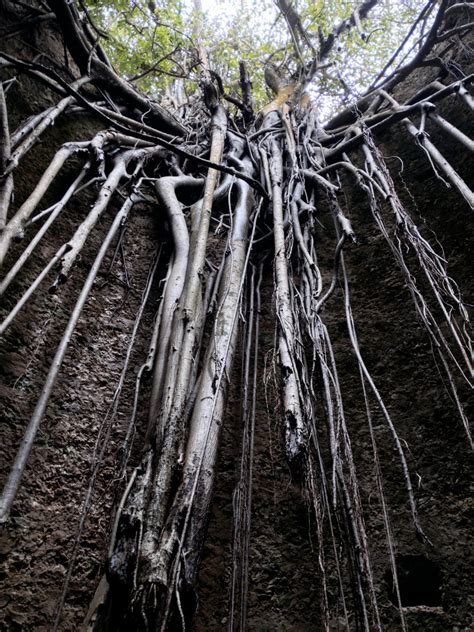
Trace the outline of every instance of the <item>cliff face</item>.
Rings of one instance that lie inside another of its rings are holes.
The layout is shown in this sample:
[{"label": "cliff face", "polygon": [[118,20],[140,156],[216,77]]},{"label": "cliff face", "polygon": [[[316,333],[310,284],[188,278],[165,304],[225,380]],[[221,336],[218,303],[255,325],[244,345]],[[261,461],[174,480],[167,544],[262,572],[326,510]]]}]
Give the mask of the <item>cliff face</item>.
[{"label": "cliff face", "polygon": [[[75,333],[7,526],[0,533],[1,576],[0,627],[9,631],[50,630],[62,600],[65,605],[58,630],[76,630],[86,614],[103,569],[114,508],[122,492],[121,468],[137,373],[145,355],[161,288],[155,284],[145,309],[116,410],[114,400],[154,251],[167,248],[166,234],[158,209],[144,203],[135,209],[117,247],[109,253]],[[472,631],[470,537],[469,448],[454,405],[440,375],[427,336],[417,320],[410,294],[360,191],[349,181],[345,189],[347,210],[359,241],[345,251],[357,332],[362,352],[403,440],[416,487],[421,522],[433,546],[418,542],[411,523],[400,465],[384,422],[376,412],[373,417],[397,557],[402,601],[409,631]],[[284,460],[281,421],[272,380],[274,325],[271,268],[267,268],[263,279],[252,515],[249,567],[248,630],[306,631],[319,628],[321,588],[315,525],[299,481],[293,479]],[[47,370],[80,288],[117,207],[112,204],[89,241],[69,282],[56,294],[49,294],[45,283],[1,341],[0,360],[3,421],[0,429],[1,471],[6,475],[40,392]],[[460,196],[435,175],[423,152],[399,125],[378,139],[401,199],[429,242],[440,245],[467,304],[472,304],[473,216]],[[362,490],[368,536],[384,630],[400,630],[383,528],[382,512],[373,477],[374,463],[357,365],[348,340],[341,293],[338,289],[323,313],[335,350],[348,424]],[[233,493],[238,477],[238,448],[240,439],[240,367],[236,361],[225,422],[217,483],[200,577],[197,630],[223,630],[227,624],[231,568]],[[91,137],[101,126],[87,116],[64,116],[31,152],[15,178],[15,207],[19,207],[62,142]],[[71,200],[2,302],[2,313],[9,309],[79,222],[91,201],[86,191]],[[57,98],[23,76],[7,92],[13,127]],[[60,38],[45,24],[3,43],[9,52],[34,57],[38,48],[54,57],[62,53]],[[431,123],[427,132],[468,183],[474,173],[472,156]],[[320,265],[331,275],[333,240],[331,221],[322,204],[317,231]],[[453,95],[437,111],[473,137],[472,112]],[[67,173],[54,185],[43,207],[56,202],[78,172],[73,161]],[[334,606],[338,589],[335,568],[328,567],[328,592]],[[137,418],[145,418],[149,386],[145,385],[139,400]],[[469,415],[469,392],[461,387],[460,397]],[[342,561],[343,580],[350,584],[348,566]],[[341,621],[333,617],[333,630],[343,629]],[[8,13],[3,24],[14,24],[14,16]],[[15,247],[5,270],[16,258]]]}]

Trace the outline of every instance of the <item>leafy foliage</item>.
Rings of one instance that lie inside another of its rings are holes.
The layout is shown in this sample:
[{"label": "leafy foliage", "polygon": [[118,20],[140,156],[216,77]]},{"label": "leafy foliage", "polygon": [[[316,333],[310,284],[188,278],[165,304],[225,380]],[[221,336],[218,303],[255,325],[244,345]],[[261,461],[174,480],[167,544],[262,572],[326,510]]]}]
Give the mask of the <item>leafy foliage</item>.
[{"label": "leafy foliage", "polygon": [[185,49],[189,47],[189,35],[186,31],[191,15],[185,8],[181,0],[172,0],[158,3],[139,0],[132,2],[121,0],[110,2],[102,0],[92,0],[85,4],[91,20],[107,35],[102,44],[119,73],[135,82],[137,86],[154,95],[160,94],[175,76],[182,76],[186,75]]},{"label": "leafy foliage", "polygon": [[[275,2],[268,0],[248,0],[237,3],[228,2],[193,4],[186,0],[159,1],[139,0],[87,0],[85,5],[94,23],[108,34],[103,45],[120,74],[132,78],[138,87],[154,96],[162,96],[178,77],[187,79],[184,84],[187,96],[195,91],[197,78],[196,36],[199,30],[199,37],[209,52],[213,68],[222,78],[227,92],[235,97],[238,84],[238,61],[244,60],[253,80],[254,96],[258,107],[268,100],[263,74],[264,66],[270,62],[278,67],[282,76],[294,75],[301,61],[309,64],[323,37],[327,38],[336,26],[351,16],[357,3],[340,0],[318,1],[300,0],[293,6],[312,45],[300,47],[301,59],[296,59],[289,29]],[[323,113],[336,109],[362,93],[384,67],[425,5],[421,0],[380,0],[360,27],[345,30],[312,82],[312,91],[318,95]],[[413,32],[410,42],[416,42],[427,25],[430,16],[428,10],[426,17]],[[407,53],[411,47],[409,42],[401,51]]]},{"label": "leafy foliage", "polygon": [[[342,100],[360,96],[384,67],[401,44],[405,36],[427,3],[416,0],[383,0],[374,7],[361,25],[362,29],[356,28],[343,32],[328,61],[331,66],[319,77],[320,90],[338,97]],[[355,3],[332,0],[328,2],[309,3],[305,15],[305,23],[307,30],[311,33],[321,28],[326,38],[330,32],[335,18],[340,21],[348,19]],[[401,55],[409,53],[411,47],[419,38],[430,22],[430,15],[427,11],[426,21],[421,21],[418,28],[414,30],[409,42],[403,48]]]}]

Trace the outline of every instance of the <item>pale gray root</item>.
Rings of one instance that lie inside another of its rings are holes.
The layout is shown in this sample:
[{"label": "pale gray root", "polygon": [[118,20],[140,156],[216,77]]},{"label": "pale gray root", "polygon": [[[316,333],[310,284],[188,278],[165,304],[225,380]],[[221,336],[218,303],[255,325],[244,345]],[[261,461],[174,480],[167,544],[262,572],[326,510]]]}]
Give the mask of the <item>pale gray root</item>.
[{"label": "pale gray root", "polygon": [[[34,117],[32,124],[26,126],[24,131],[15,135],[15,140],[22,138],[27,129],[30,133],[12,152],[6,168],[6,174],[11,173],[18,165],[27,152],[38,142],[41,136],[50,126],[54,125],[56,120],[68,107],[74,103],[74,97],[70,96],[64,98],[55,106],[49,109],[38,118]],[[82,77],[71,84],[72,88],[76,89],[90,81],[90,77]]]},{"label": "pale gray root", "polygon": [[[286,446],[287,456],[290,462],[297,460],[304,452],[307,440],[302,403],[300,397],[300,391],[299,378],[295,361],[295,330],[292,311],[288,274],[288,266],[285,239],[282,194],[283,182],[283,170],[282,151],[276,140],[271,139],[269,149],[270,156],[269,165],[272,187],[273,230],[275,254],[276,308],[279,327],[279,354],[283,385],[283,394],[286,436]],[[269,116],[269,124],[271,124],[272,112]]]},{"label": "pale gray root", "polygon": [[464,145],[469,151],[474,152],[474,141],[465,134],[455,126],[451,123],[435,112],[430,114],[430,118],[442,129],[448,133],[460,143]]},{"label": "pale gray root", "polygon": [[[351,342],[359,364],[370,427],[370,407],[365,387],[369,385],[387,423],[400,456],[415,524],[419,533],[413,492],[401,440],[362,358],[355,332],[342,253],[345,243],[355,236],[335,197],[341,190],[337,171],[346,168],[368,192],[374,217],[377,192],[393,209],[397,223],[393,252],[409,282],[413,278],[401,251],[406,244],[413,246],[441,307],[453,300],[456,307],[443,313],[457,342],[466,349],[464,331],[467,321],[456,285],[449,279],[438,255],[425,244],[398,206],[380,161],[359,170],[342,152],[365,143],[361,123],[381,130],[421,107],[422,121],[416,135],[432,162],[466,195],[473,195],[446,161],[427,145],[424,130],[429,104],[407,103],[401,110],[392,104],[381,111],[385,98],[382,92],[366,97],[364,106],[338,129],[324,131],[313,115],[286,104],[264,118],[264,126],[252,135],[230,132],[205,50],[196,31],[205,89],[205,103],[211,113],[213,128],[210,160],[201,158],[208,149],[198,138],[204,136],[197,125],[186,140],[188,130],[152,100],[147,99],[115,75],[100,48],[81,25],[74,3],[63,0],[50,0],[78,65],[106,94],[106,106],[87,99],[73,85],[73,95],[26,123],[14,137],[15,158],[4,161],[3,170],[11,170],[61,112],[92,111],[123,132],[109,143],[106,131],[82,147],[96,168],[102,187],[90,212],[68,244],[48,263],[27,293],[29,297],[60,256],[63,264],[60,280],[64,280],[114,195],[123,195],[149,157],[157,157],[160,142],[175,158],[152,165],[161,176],[167,167],[170,177],[146,179],[156,183],[156,195],[167,216],[173,248],[147,358],[138,374],[121,475],[126,474],[142,376],[155,368],[148,424],[141,464],[132,471],[117,511],[110,544],[108,567],[86,618],[89,629],[139,629],[164,631],[171,620],[187,628],[195,583],[213,485],[228,382],[237,340],[238,319],[257,219],[248,243],[253,197],[249,182],[270,202],[258,230],[269,230],[265,222],[273,213],[271,234],[274,240],[277,337],[289,460],[301,465],[316,517],[325,629],[330,629],[332,588],[326,568],[324,537],[328,525],[347,628],[351,627],[344,593],[349,583],[354,587],[356,624],[367,632],[381,629],[370,561],[360,492],[331,341],[318,312],[337,291],[341,265],[345,282],[344,303]],[[244,386],[246,430],[241,466],[242,494],[236,496],[240,513],[239,581],[233,583],[233,596],[238,592],[240,629],[245,629],[252,472],[258,331],[252,356],[252,326],[258,327],[258,315],[249,315],[245,352]],[[322,189],[329,196],[337,227],[333,273],[325,289],[316,254],[316,202]],[[211,212],[220,190],[228,194],[230,227],[224,214],[219,221],[229,232],[221,267],[209,251]],[[9,239],[0,239],[0,256],[2,260],[12,240],[19,238],[58,171],[51,164],[20,216]],[[67,201],[70,189],[60,202],[34,217],[50,216],[7,276],[5,290]],[[179,184],[199,185],[195,165],[208,168],[203,197],[185,214],[179,193]],[[375,1],[362,2],[350,18],[320,41],[322,55],[327,55],[344,27],[361,28],[360,20]],[[433,114],[434,121],[466,148],[473,142],[447,121]],[[46,385],[50,392],[39,400],[34,423],[39,424],[58,370],[53,363]],[[112,408],[114,415],[138,325],[137,319]],[[325,432],[316,416],[323,409],[327,425],[327,464],[317,436]],[[19,63],[65,95],[69,87]],[[435,321],[430,332],[443,351],[449,347]],[[179,140],[142,122],[147,116],[178,135]],[[251,356],[254,360],[252,414],[247,396]],[[396,567],[386,507],[384,515],[392,569]],[[342,544],[354,574],[343,582]],[[409,286],[419,313],[427,306],[415,286]],[[260,178],[268,192],[253,177],[251,161],[245,154],[260,162]],[[468,105],[472,100],[461,81],[457,90]],[[74,559],[75,547],[62,594],[62,607]],[[377,461],[377,486],[384,504],[380,467]],[[448,363],[457,359],[439,354],[450,377]],[[442,86],[437,95],[453,93],[453,86]],[[383,235],[391,241],[382,220],[376,217]],[[108,109],[117,94],[123,105],[113,102],[117,112]],[[218,187],[219,168],[228,173]],[[227,143],[227,163],[222,162],[225,139]],[[24,296],[13,310],[16,314],[24,303]],[[433,314],[425,309],[425,326]],[[85,505],[89,502],[93,481],[92,476]],[[379,458],[372,433],[374,459]],[[156,202],[144,191],[141,199]],[[256,311],[252,294],[249,311]],[[127,129],[141,139],[127,137]],[[94,450],[95,461],[103,453]],[[291,270],[296,258],[298,271]]]},{"label": "pale gray root", "polygon": [[463,84],[464,83],[460,83],[457,92],[460,97],[468,106],[473,112],[474,110],[474,99],[467,89]]},{"label": "pale gray root", "polygon": [[8,211],[11,198],[13,191],[13,176],[5,173],[11,156],[11,143],[8,120],[8,115],[3,86],[3,84],[0,80],[0,233],[3,230],[7,220]]},{"label": "pale gray root", "polygon": [[352,346],[362,372],[367,383],[370,387],[388,426],[397,449],[404,476],[410,507],[413,522],[417,535],[426,543],[431,544],[429,540],[422,529],[419,517],[408,465],[402,444],[390,414],[376,385],[364,361],[358,344],[354,322],[350,303],[349,284],[347,275],[344,264],[344,259],[342,258],[341,263],[344,276],[344,301],[346,317],[346,321]]},{"label": "pale gray root", "polygon": [[[115,389],[113,397],[106,414],[101,421],[97,435],[93,452],[90,459],[91,471],[88,486],[82,506],[74,543],[69,559],[67,572],[63,584],[61,595],[58,601],[53,629],[53,632],[59,631],[66,596],[71,581],[86,520],[89,514],[98,473],[104,461],[104,456],[109,445],[109,441],[117,414],[126,377],[128,372],[131,356],[152,285],[158,263],[160,257],[156,256],[151,263],[146,283],[136,315],[134,325],[128,343],[118,383]],[[138,192],[141,184],[141,178],[134,187],[134,193]],[[134,194],[131,195],[132,202]]]},{"label": "pale gray root", "polygon": [[[204,268],[212,204],[218,176],[217,170],[210,169],[206,178],[202,207],[199,214],[199,224],[195,248],[190,254],[186,252],[188,248],[183,221],[179,214],[173,221],[184,257],[182,263],[186,263],[186,278],[179,303],[173,313],[174,319],[171,331],[170,351],[165,360],[163,395],[158,404],[158,413],[151,421],[147,438],[148,454],[152,453],[151,477],[141,491],[135,487],[145,485],[145,481],[137,479],[129,498],[136,494],[144,494],[147,499],[140,536],[139,553],[135,566],[136,578],[136,591],[143,590],[150,582],[155,572],[155,557],[167,512],[169,499],[172,489],[172,480],[182,468],[184,456],[185,410],[190,376],[194,360],[195,326],[197,318],[196,310],[202,300],[201,283]],[[221,159],[224,145],[226,125],[226,113],[220,106],[214,116],[211,150],[211,160],[218,163]],[[153,356],[157,365],[158,355],[163,353],[163,347],[158,351],[159,342],[153,343],[149,355],[151,364]],[[129,511],[129,501],[125,500],[123,511],[125,517]],[[121,547],[127,547],[125,526]],[[165,307],[161,307],[161,322]],[[124,572],[117,569],[118,574],[124,576]],[[123,557],[122,562],[127,565],[128,561]],[[159,332],[160,324],[154,329]],[[172,308],[172,300],[167,304]],[[120,519],[118,529],[122,529]]]},{"label": "pale gray root", "polygon": [[67,159],[76,153],[87,149],[88,143],[67,143],[60,148],[31,194],[6,225],[0,236],[0,266],[1,266],[13,240],[19,239],[23,238],[23,229],[24,225],[36,208],[42,198],[49,188],[52,182],[62,168]]},{"label": "pale gray root", "polygon": [[[371,151],[364,143],[362,147],[368,168],[380,182],[383,188],[384,194],[392,209],[400,235],[414,249],[421,268],[431,288],[449,329],[461,354],[467,370],[467,375],[447,343],[436,319],[431,312],[422,293],[417,289],[415,278],[409,267],[399,242],[395,243],[389,236],[381,216],[377,209],[374,195],[370,188],[372,181],[366,186],[362,184],[369,194],[373,214],[383,234],[402,269],[419,315],[434,343],[435,347],[441,353],[443,346],[468,384],[474,374],[472,363],[472,343],[468,332],[469,316],[456,284],[448,275],[446,262],[421,235],[417,227],[399,199],[389,172],[382,157],[367,134],[367,141],[370,145]],[[469,437],[470,433],[466,424],[462,407],[458,407]],[[454,394],[455,388],[448,370],[448,378]],[[375,161],[374,155],[377,156],[379,167]],[[454,303],[456,310],[451,309]]]},{"label": "pale gray root", "polygon": [[203,180],[185,176],[171,176],[159,179],[155,186],[158,199],[165,209],[174,246],[172,260],[165,288],[161,310],[159,327],[157,333],[156,365],[155,363],[151,398],[150,396],[149,414],[150,420],[155,420],[159,411],[158,406],[163,393],[164,369],[169,357],[172,325],[174,317],[174,313],[178,306],[184,286],[189,257],[189,234],[181,204],[177,199],[176,189],[182,187],[188,188],[202,186]]},{"label": "pale gray root", "polygon": [[245,183],[238,184],[241,192],[234,212],[233,231],[222,280],[218,311],[209,347],[203,364],[196,403],[190,422],[189,434],[184,459],[183,481],[177,494],[157,549],[154,553],[154,572],[149,578],[167,589],[167,608],[163,619],[160,623],[161,630],[165,629],[170,600],[173,596],[178,576],[182,576],[188,586],[193,586],[196,576],[208,511],[212,493],[217,452],[222,424],[227,386],[231,370],[237,337],[237,322],[243,286],[250,250],[248,243],[249,219],[253,201],[252,189]]},{"label": "pale gray root", "polygon": [[[150,420],[154,423],[156,448],[161,457],[153,487],[158,491],[149,506],[147,522],[150,526],[144,535],[143,545],[146,550],[155,550],[155,533],[159,533],[159,525],[163,523],[165,510],[170,492],[171,478],[177,462],[182,461],[184,422],[184,415],[194,359],[194,347],[196,339],[196,329],[199,319],[198,309],[201,301],[201,278],[204,271],[206,250],[213,199],[217,178],[217,172],[210,168],[206,181],[195,246],[191,251],[187,264],[186,279],[181,301],[176,311],[171,336],[170,354],[167,359],[166,380],[163,389],[163,396],[157,420]],[[220,162],[223,150],[226,125],[225,111],[220,107],[214,116],[213,135],[211,145],[211,160]]]},{"label": "pale gray root", "polygon": [[[344,510],[346,521],[354,546],[354,569],[363,628],[368,632],[372,629],[381,630],[380,621],[368,546],[358,482],[350,439],[346,423],[342,397],[336,365],[329,336],[326,328],[318,316],[308,315],[303,308],[303,323],[313,344],[313,357],[319,363],[323,384],[323,397],[332,461],[332,504],[334,513],[340,504]],[[312,422],[312,435],[314,440],[318,437],[314,419],[315,415],[314,406],[308,417]],[[317,398],[310,384],[307,390],[311,404]],[[321,489],[318,494],[319,499],[329,501],[328,492]],[[369,604],[373,615],[372,624],[369,623]],[[308,464],[312,464],[312,459],[308,456]],[[319,453],[319,447],[316,442],[315,448]],[[328,504],[327,508],[329,516],[331,510]],[[337,221],[336,213],[333,218]]]},{"label": "pale gray root", "polygon": [[28,259],[49,228],[64,208],[83,180],[90,167],[90,162],[87,162],[81,171],[60,200],[54,206],[48,218],[41,227],[15,263],[6,275],[0,284],[0,296],[2,296]]},{"label": "pale gray root", "polygon": [[[366,189],[368,193],[372,213],[404,276],[407,287],[411,294],[415,308],[433,343],[433,348],[437,351],[445,370],[448,381],[470,444],[472,448],[472,438],[469,426],[469,422],[464,411],[447,361],[443,354],[443,350],[447,352],[449,356],[469,384],[469,378],[464,373],[459,363],[453,353],[423,295],[417,287],[416,280],[406,262],[402,245],[400,239],[395,240],[391,238],[382,216],[378,209],[374,194],[369,185]],[[436,298],[442,307],[443,301],[441,287],[432,272],[436,270],[437,265],[430,265],[429,256],[425,262],[422,255],[430,253],[431,247],[425,252],[424,239],[419,242],[415,240],[412,244],[419,258],[421,266],[427,276],[431,286],[440,296]],[[459,306],[461,317],[465,310],[451,283],[452,283],[442,265],[440,269],[442,285],[449,297]],[[411,222],[409,216],[399,215],[404,212],[402,205],[397,207],[397,212],[405,228],[404,236],[416,237],[417,231],[411,229]],[[431,263],[444,263],[438,256]],[[393,194],[390,198],[391,202],[395,201],[397,196]],[[468,345],[467,349],[470,349],[470,341],[467,341]]]},{"label": "pale gray root", "polygon": [[0,177],[0,233],[4,228],[7,220],[10,203],[13,194],[14,186],[13,174],[9,174],[4,177]]},{"label": "pale gray root", "polygon": [[424,149],[437,176],[438,174],[434,165],[435,165],[444,173],[449,180],[458,190],[467,202],[472,210],[474,210],[474,193],[451,165],[428,138],[425,132],[419,130],[407,117],[403,122],[411,135],[415,137],[420,146]]},{"label": "pale gray root", "polygon": [[[197,204],[192,207],[199,211],[199,221],[195,241],[195,245],[191,244],[185,282],[180,303],[176,311],[171,336],[170,354],[165,372],[166,378],[163,388],[163,398],[156,418],[152,420],[157,443],[161,442],[164,429],[160,419],[165,420],[167,435],[170,428],[181,416],[185,403],[192,364],[195,333],[196,308],[201,290],[201,281],[205,265],[206,250],[215,188],[217,183],[218,172],[214,169],[209,169],[206,179],[202,205],[202,208],[196,209]],[[219,107],[213,117],[211,148],[211,160],[216,163],[221,161],[224,145],[227,121],[225,110]]]},{"label": "pale gray root", "polygon": [[128,174],[127,168],[133,159],[136,163],[134,170],[136,174],[139,171],[144,161],[153,154],[161,153],[161,148],[143,148],[145,149],[127,150],[119,155],[115,158],[113,168],[102,186],[95,203],[87,216],[77,229],[73,236],[69,241],[70,248],[61,260],[60,269],[57,279],[52,289],[65,282],[78,255],[81,251],[89,235],[108,206],[113,194],[116,190],[124,177],[131,177],[133,174]]},{"label": "pale gray root", "polygon": [[370,404],[365,384],[365,377],[359,368],[362,389],[364,397],[367,418],[371,440],[374,462],[376,482],[381,505],[391,569],[393,585],[395,591],[399,613],[402,632],[408,632],[407,626],[403,609],[401,598],[396,561],[396,547],[390,522],[387,502],[384,490],[380,460],[372,419]]},{"label": "pale gray root", "polygon": [[133,205],[132,197],[129,197],[117,214],[107,235],[103,242],[85,282],[70,317],[67,327],[59,344],[39,399],[25,433],[0,499],[0,524],[7,521],[14,500],[34,442],[51,395],[67,349],[86,301],[91,290],[103,260],[112,241],[119,228],[125,220]]},{"label": "pale gray root", "polygon": [[232,551],[233,555],[231,591],[227,632],[244,632],[247,628],[248,585],[249,581],[249,559],[251,528],[255,429],[258,381],[260,290],[262,278],[262,265],[257,269],[252,265],[248,291],[249,297],[246,315],[244,358],[242,375],[243,379],[241,412],[242,422],[242,443],[240,465],[240,476],[233,494],[233,527]]},{"label": "pale gray root", "polygon": [[6,330],[10,325],[24,306],[53,268],[56,266],[67,251],[69,246],[65,244],[57,251],[33,282],[29,285],[27,289],[12,309],[5,318],[0,325],[0,335],[3,335]]},{"label": "pale gray root", "polygon": [[310,269],[316,269],[316,264],[306,246],[298,214],[298,209],[297,202],[301,197],[303,190],[303,185],[299,182],[295,187],[290,205],[292,225],[295,237],[301,252],[306,262]]}]

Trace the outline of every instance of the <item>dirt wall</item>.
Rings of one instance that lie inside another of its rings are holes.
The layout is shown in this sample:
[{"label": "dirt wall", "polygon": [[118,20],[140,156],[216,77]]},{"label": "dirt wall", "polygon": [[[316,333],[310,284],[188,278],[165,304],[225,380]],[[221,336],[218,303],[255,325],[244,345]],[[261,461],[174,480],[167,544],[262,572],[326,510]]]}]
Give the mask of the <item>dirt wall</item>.
[{"label": "dirt wall", "polygon": [[[143,360],[159,296],[159,286],[153,287],[127,374],[116,417],[108,417],[152,257],[164,234],[156,209],[142,204],[133,211],[117,258],[112,250],[106,259],[71,344],[27,468],[8,526],[0,534],[1,575],[0,628],[10,632],[51,630],[69,570],[71,577],[59,630],[76,630],[84,617],[103,568],[113,506],[124,483],[118,479],[122,456],[121,447],[128,428],[136,373]],[[421,521],[433,546],[420,544],[411,524],[400,466],[382,419],[373,419],[380,442],[382,467],[401,574],[406,578],[407,604],[405,611],[409,631],[466,632],[473,630],[470,549],[472,500],[470,496],[470,454],[458,416],[436,365],[427,336],[417,320],[411,298],[389,250],[375,226],[364,196],[352,185],[346,189],[345,207],[359,241],[346,249],[345,260],[349,273],[354,314],[362,351],[403,439],[416,488]],[[263,386],[274,343],[273,271],[267,268],[262,290],[261,339],[249,584],[248,631],[302,632],[319,629],[321,591],[314,523],[299,482],[293,479],[283,457],[281,420],[270,391],[270,407]],[[2,378],[1,470],[6,475],[38,397],[44,378],[78,293],[117,207],[111,207],[90,239],[71,278],[58,294],[48,294],[46,282],[2,340],[0,363]],[[437,178],[425,156],[400,125],[378,139],[402,199],[428,239],[441,244],[452,275],[464,292],[466,303],[472,304],[473,216],[460,196]],[[240,368],[237,360],[226,417],[217,481],[199,584],[196,630],[219,631],[227,627],[232,533],[232,497],[237,479],[240,432]],[[339,287],[322,313],[333,341],[361,486],[384,631],[400,631],[398,611],[393,604],[380,508],[374,488],[372,453],[355,359],[350,348],[342,306],[342,294]],[[88,138],[101,126],[87,116],[63,117],[30,154],[15,178],[15,208],[22,202],[63,140]],[[92,199],[87,193],[74,199],[37,250],[2,305],[4,313],[83,218]],[[57,98],[24,77],[11,87],[6,99],[15,104],[12,126]],[[460,147],[430,125],[428,132],[465,179],[472,179],[474,164]],[[334,240],[331,222],[322,204],[317,237],[320,262],[326,275],[331,275]],[[44,24],[25,34],[33,49],[42,48],[57,56],[62,50],[61,39]],[[449,98],[439,111],[472,135],[471,114],[456,96]],[[45,206],[57,200],[77,172],[79,165],[73,162],[45,199]],[[139,421],[144,419],[148,392],[145,384],[139,404]],[[8,42],[10,52],[25,54],[25,44]],[[460,392],[468,413],[472,402],[466,390]],[[342,629],[336,615],[332,622],[334,630]],[[336,590],[330,596],[335,609],[338,604]],[[325,428],[321,422],[321,440],[325,441]]]}]

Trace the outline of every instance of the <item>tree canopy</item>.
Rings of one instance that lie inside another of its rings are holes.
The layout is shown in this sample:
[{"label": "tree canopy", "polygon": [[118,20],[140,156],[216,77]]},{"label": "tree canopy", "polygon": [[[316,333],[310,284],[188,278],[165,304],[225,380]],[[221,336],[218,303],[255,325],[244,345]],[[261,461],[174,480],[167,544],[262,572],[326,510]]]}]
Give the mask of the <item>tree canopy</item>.
[{"label": "tree canopy", "polygon": [[[286,80],[295,79],[318,58],[317,67],[311,80],[311,88],[326,114],[361,96],[373,82],[381,80],[402,63],[410,59],[420,48],[430,28],[436,3],[413,0],[366,2],[357,7],[355,3],[336,0],[328,2],[299,2],[293,5],[285,0],[249,0],[236,3],[225,2],[201,4],[187,1],[157,2],[138,0],[131,2],[104,2],[88,0],[84,6],[101,39],[105,49],[119,72],[150,93],[160,96],[178,77],[186,80],[184,89],[191,93],[196,92],[199,76],[196,34],[208,51],[213,69],[222,79],[226,92],[233,97],[238,96],[239,76],[239,61],[245,61],[254,85],[254,96],[259,108],[268,100],[263,74],[266,65],[271,63]],[[337,31],[337,45],[331,45],[331,39]]]}]

